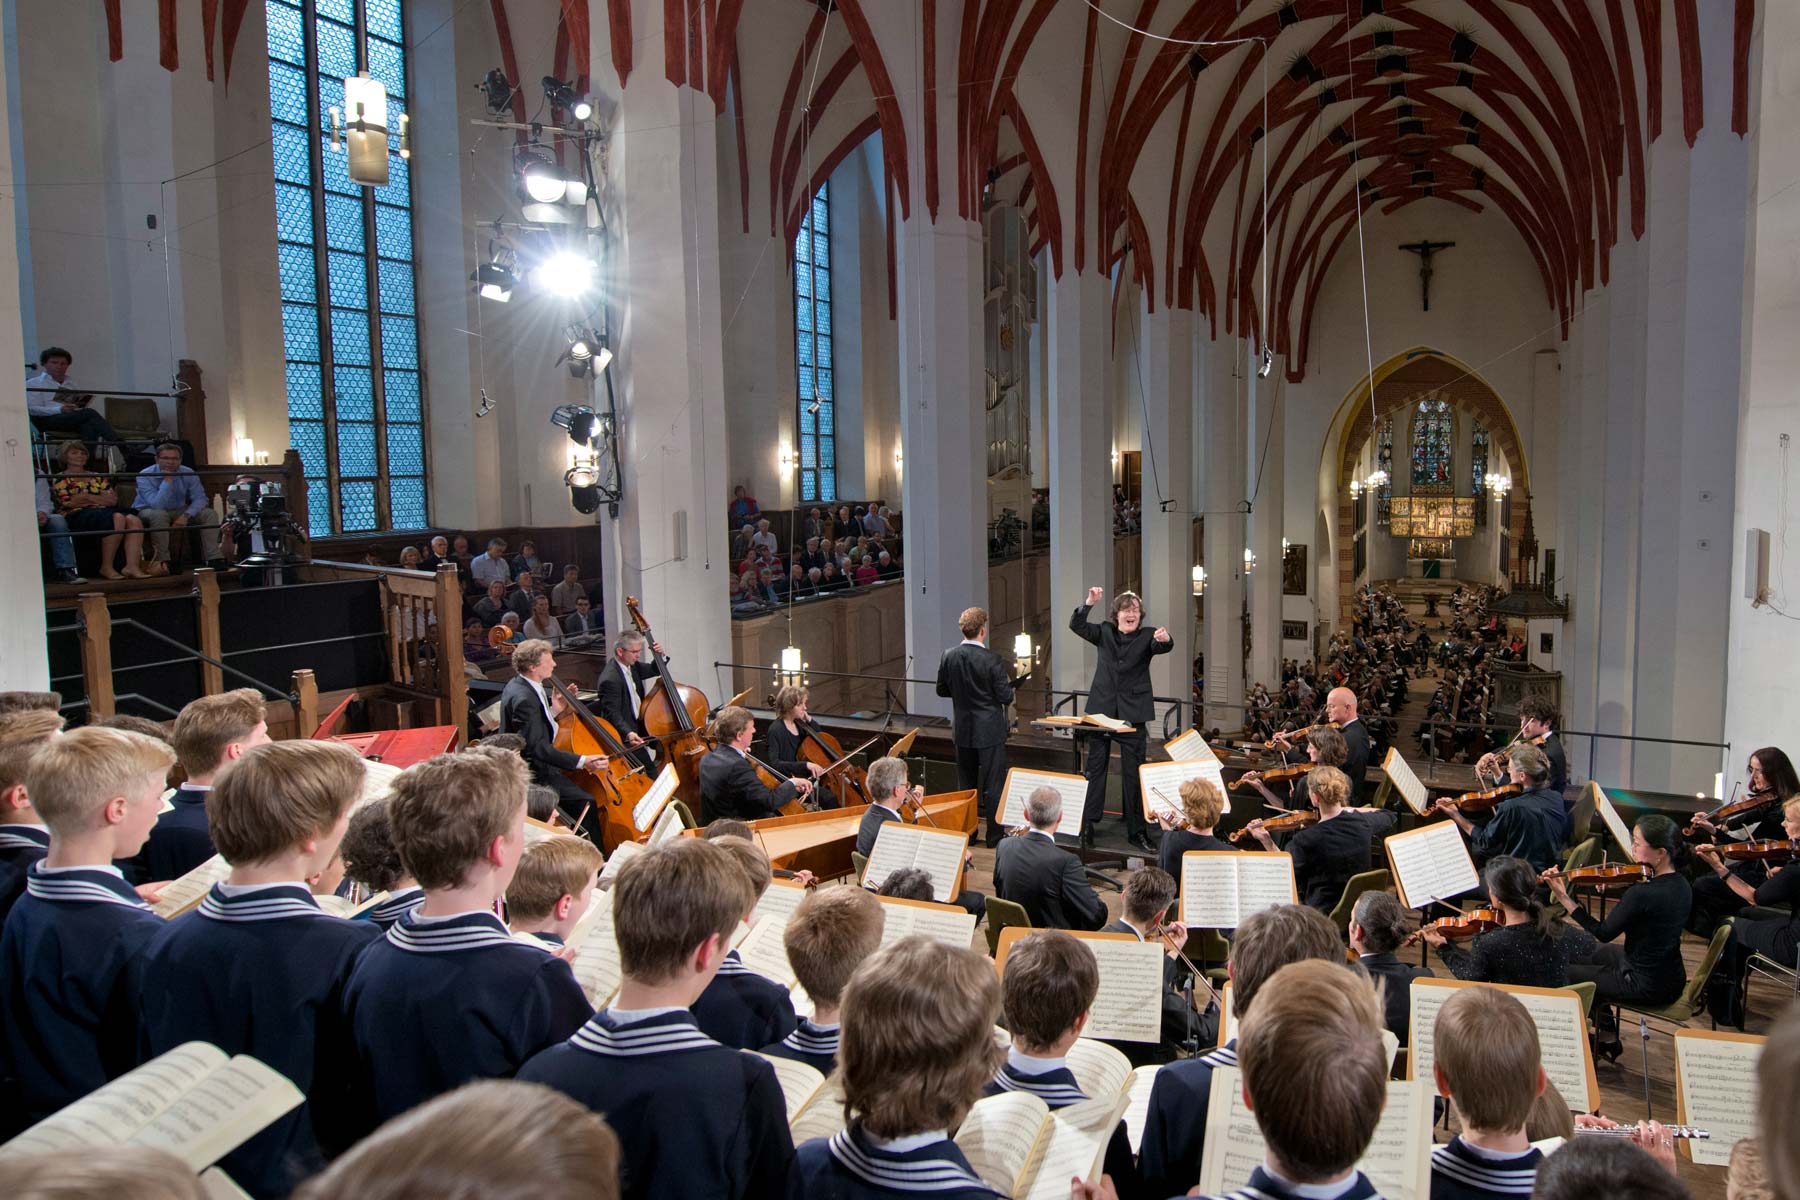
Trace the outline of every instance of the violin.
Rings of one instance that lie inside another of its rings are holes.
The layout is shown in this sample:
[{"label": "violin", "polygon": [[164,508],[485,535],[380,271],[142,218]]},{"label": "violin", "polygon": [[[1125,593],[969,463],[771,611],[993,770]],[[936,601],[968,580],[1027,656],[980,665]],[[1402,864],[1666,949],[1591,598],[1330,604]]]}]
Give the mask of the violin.
[{"label": "violin", "polygon": [[[1319,813],[1314,809],[1290,812],[1265,819],[1261,822],[1263,831],[1271,835],[1295,832],[1315,824],[1319,821]],[[1228,839],[1235,844],[1241,844],[1254,838],[1248,825],[1232,833]]]},{"label": "violin", "polygon": [[1561,878],[1570,889],[1581,888],[1604,890],[1616,887],[1626,887],[1652,879],[1651,867],[1636,863],[1605,863],[1576,869],[1565,873],[1553,868],[1541,874],[1540,878],[1547,882],[1554,878]]},{"label": "violin", "polygon": [[[1291,745],[1302,740],[1312,732],[1324,729],[1340,729],[1339,723],[1327,721],[1313,724],[1296,730],[1283,732],[1277,736]],[[1262,744],[1261,748],[1265,750],[1273,750],[1278,748],[1276,740],[1272,738]]]},{"label": "violin", "polygon": [[1496,807],[1507,798],[1522,794],[1523,790],[1522,785],[1508,783],[1490,789],[1465,793],[1454,798],[1453,802],[1462,812],[1482,811]]},{"label": "violin", "polygon": [[[699,760],[706,749],[702,729],[708,718],[710,704],[701,689],[676,682],[665,654],[651,649],[658,675],[642,701],[640,719],[650,735],[661,740],[679,778],[677,794],[692,812],[700,813]],[[651,648],[658,644],[635,596],[627,595],[625,603],[634,625]]]},{"label": "violin", "polygon": [[632,819],[635,803],[653,786],[653,781],[634,761],[615,727],[595,714],[567,684],[552,675],[546,682],[562,697],[566,706],[555,741],[557,747],[579,755],[605,756],[604,765],[567,773],[570,779],[588,793],[602,820],[602,850],[609,851],[624,841],[635,841],[644,831],[635,829]]},{"label": "violin", "polygon": [[1785,860],[1794,856],[1797,851],[1796,842],[1789,840],[1758,839],[1737,843],[1727,843],[1713,846],[1712,850],[1722,859],[1738,861],[1762,861]]},{"label": "violin", "polygon": [[1479,908],[1455,915],[1448,916],[1427,922],[1407,937],[1405,944],[1411,945],[1418,940],[1428,931],[1434,931],[1447,940],[1463,940],[1501,927],[1504,923],[1504,915],[1494,908]]},{"label": "violin", "polygon": [[[1258,776],[1258,780],[1266,785],[1272,783],[1290,781],[1303,777],[1318,765],[1309,762],[1273,768],[1265,771],[1252,772]],[[1229,785],[1231,790],[1241,790],[1255,785],[1242,776]]]},{"label": "violin", "polygon": [[[1772,786],[1760,791],[1750,791],[1743,800],[1726,803],[1704,815],[1707,821],[1716,827],[1738,823],[1741,819],[1752,815],[1781,800],[1779,793]],[[1691,823],[1682,830],[1687,837],[1710,836],[1707,830],[1697,824]]]}]

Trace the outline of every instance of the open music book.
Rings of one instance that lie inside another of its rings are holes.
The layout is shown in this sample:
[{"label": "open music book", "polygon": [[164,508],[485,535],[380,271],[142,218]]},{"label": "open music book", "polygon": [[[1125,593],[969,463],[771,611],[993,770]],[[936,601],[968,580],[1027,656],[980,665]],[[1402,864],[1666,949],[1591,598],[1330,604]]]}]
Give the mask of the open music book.
[{"label": "open music book", "polygon": [[[1099,970],[1099,985],[1083,1035],[1087,1038],[1155,1043],[1161,1042],[1161,1006],[1164,946],[1157,941],[1140,941],[1132,934],[1066,931],[1085,944],[1094,955]],[[1010,927],[1001,932],[995,966],[1003,978],[1011,946],[1034,930]]]},{"label": "open music book", "polygon": [[1182,923],[1190,928],[1234,929],[1249,915],[1280,904],[1298,903],[1291,856],[1284,852],[1188,851],[1183,856],[1180,886]]},{"label": "open music book", "polygon": [[877,897],[884,908],[884,924],[881,944],[885,946],[909,936],[924,936],[960,949],[969,949],[974,935],[975,915],[955,906],[890,897]]},{"label": "open music book", "polygon": [[895,869],[914,867],[927,871],[931,877],[933,900],[942,903],[951,902],[960,890],[970,834],[890,821],[880,825],[861,880],[864,886],[878,888]]},{"label": "open music book", "polygon": [[[672,805],[665,804],[649,833],[647,844],[652,847],[659,846],[677,837],[687,827],[682,818],[682,810]],[[667,770],[672,772],[672,767]]]},{"label": "open music book", "polygon": [[648,848],[645,844],[632,842],[621,842],[606,860],[598,877],[597,891],[609,890],[616,881],[619,872],[627,862]]},{"label": "open music book", "polygon": [[1384,839],[1384,848],[1401,902],[1405,907],[1422,909],[1434,902],[1463,894],[1480,886],[1480,879],[1460,829],[1451,821],[1441,820],[1420,825],[1409,831],[1390,835]]},{"label": "open music book", "polygon": [[1619,849],[1624,861],[1630,862],[1631,850],[1631,831],[1603,788],[1590,781],[1595,800],[1595,812],[1601,818]]},{"label": "open music book", "polygon": [[1062,799],[1062,815],[1054,833],[1076,837],[1081,831],[1088,781],[1080,775],[1015,768],[1009,768],[1005,780],[1000,811],[1001,825],[1011,828],[1028,824],[1024,815],[1025,801],[1039,786],[1050,786],[1058,791]]},{"label": "open music book", "polygon": [[1218,760],[1217,756],[1201,735],[1198,729],[1191,728],[1180,735],[1165,742],[1163,747],[1170,759],[1175,761]]},{"label": "open music book", "polygon": [[198,1173],[305,1101],[303,1094],[278,1072],[248,1055],[229,1056],[215,1046],[198,1041],[185,1043],[131,1071],[24,1131],[0,1148],[0,1157],[80,1149],[95,1146],[146,1146],[168,1151]]},{"label": "open music book", "polygon": [[1007,1092],[976,1101],[954,1139],[980,1178],[1007,1196],[1037,1200],[1066,1200],[1073,1176],[1093,1181],[1099,1177],[1107,1143],[1126,1105],[1122,1096],[1082,1121],[1072,1117],[1077,1106],[1053,1114],[1040,1098],[1023,1092]]},{"label": "open music book", "polygon": [[644,793],[633,807],[632,820],[634,828],[641,831],[651,830],[654,823],[676,791],[679,781],[674,764],[665,765],[650,789]]},{"label": "open music book", "polygon": [[1222,775],[1222,765],[1217,758],[1198,758],[1166,762],[1140,764],[1138,770],[1144,815],[1149,821],[1164,815],[1178,822],[1183,816],[1179,793],[1182,784],[1193,778],[1207,778],[1218,788],[1224,800],[1223,813],[1230,813],[1229,793],[1225,791]]},{"label": "open music book", "polygon": [[1159,1065],[1152,1064],[1134,1069],[1127,1094],[1127,1105],[1122,1117],[1127,1129],[1128,1142],[1134,1155],[1140,1153],[1151,1095]]},{"label": "open music book", "polygon": [[[1433,1094],[1421,1082],[1389,1081],[1386,1103],[1371,1142],[1357,1166],[1388,1200],[1428,1200],[1430,1193],[1430,1153],[1432,1144]],[[1222,1194],[1243,1186],[1265,1157],[1265,1143],[1253,1115],[1244,1103],[1241,1071],[1234,1067],[1218,1067],[1213,1072],[1199,1182],[1203,1194]]]},{"label": "open music book", "polygon": [[194,908],[202,901],[213,884],[224,881],[228,876],[231,868],[221,855],[215,855],[168,885],[152,908],[156,914],[167,919],[172,919]]},{"label": "open music book", "polygon": [[389,895],[385,890],[371,895],[359,902],[346,897],[329,894],[315,894],[313,898],[323,912],[345,919],[352,919],[379,903]]},{"label": "open music book", "polygon": [[792,1140],[796,1146],[806,1139],[835,1134],[845,1126],[842,1083],[840,1075],[825,1076],[812,1066],[795,1060],[754,1052],[771,1064],[783,1092]]},{"label": "open music book", "polygon": [[1537,1027],[1543,1069],[1573,1111],[1593,1112],[1601,1102],[1587,1031],[1587,1017],[1579,994],[1567,988],[1542,988],[1425,977],[1413,979],[1410,988],[1411,1008],[1409,1035],[1408,1079],[1431,1080],[1434,1060],[1434,1026],[1437,1013],[1456,988],[1489,987],[1513,995],[1527,1010]]},{"label": "open music book", "polygon": [[1732,1147],[1742,1138],[1754,1136],[1755,1116],[1758,1110],[1756,1067],[1766,1039],[1762,1036],[1684,1028],[1675,1031],[1677,1122],[1706,1129],[1711,1136],[1705,1140],[1683,1139],[1693,1163],[1721,1166],[1727,1165]]},{"label": "open music book", "polygon": [[567,944],[576,948],[576,959],[570,964],[575,979],[592,1005],[597,1009],[603,1007],[619,989],[623,975],[610,898],[597,890],[587,912],[572,932]]},{"label": "open music book", "polygon": [[1043,724],[1058,725],[1072,728],[1086,726],[1116,733],[1129,730],[1133,727],[1131,723],[1104,714],[1088,713],[1077,715],[1057,715],[1047,716],[1040,719]]},{"label": "open music book", "polygon": [[363,763],[365,771],[360,794],[352,808],[353,812],[364,805],[385,797],[391,792],[393,782],[405,769],[382,762],[364,758]]},{"label": "open music book", "polygon": [[1398,792],[1407,806],[1420,816],[1426,815],[1432,803],[1428,790],[1402,755],[1396,749],[1389,747],[1382,767],[1394,790]]}]

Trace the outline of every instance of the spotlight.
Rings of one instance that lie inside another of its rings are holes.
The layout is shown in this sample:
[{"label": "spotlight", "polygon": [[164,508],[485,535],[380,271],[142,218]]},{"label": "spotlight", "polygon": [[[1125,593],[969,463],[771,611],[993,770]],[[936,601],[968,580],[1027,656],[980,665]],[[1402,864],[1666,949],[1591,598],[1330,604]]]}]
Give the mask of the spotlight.
[{"label": "spotlight", "polygon": [[567,431],[571,441],[583,447],[589,443],[599,423],[599,416],[590,407],[577,405],[562,405],[553,410],[550,420],[553,425]]},{"label": "spotlight", "polygon": [[497,114],[506,108],[511,101],[514,91],[513,87],[502,70],[495,67],[475,87],[485,92],[488,111],[492,114]]},{"label": "spotlight", "polygon": [[557,168],[551,158],[540,150],[523,148],[515,152],[515,170],[518,176],[521,193],[528,202],[539,204],[554,204],[563,200],[568,189],[568,181]]},{"label": "spotlight", "polygon": [[595,486],[597,482],[597,472],[591,464],[581,463],[570,468],[565,474],[564,483],[572,488],[590,488]]},{"label": "spotlight", "polygon": [[597,472],[592,466],[581,464],[570,468],[564,477],[565,484],[570,488],[572,505],[576,511],[585,515],[597,511],[600,501]]},{"label": "spotlight", "polygon": [[569,83],[563,82],[551,76],[546,76],[541,79],[546,98],[553,107],[566,111],[578,121],[585,121],[593,115],[593,108],[589,98],[577,94]]},{"label": "spotlight", "polygon": [[565,335],[568,343],[567,348],[557,360],[557,366],[567,362],[571,376],[578,379],[605,371],[613,356],[610,349],[595,331],[571,324]]},{"label": "spotlight", "polygon": [[1257,372],[1259,378],[1265,378],[1269,376],[1272,370],[1273,362],[1272,350],[1266,346],[1262,348],[1261,360]]},{"label": "spotlight", "polygon": [[565,251],[554,253],[531,272],[531,281],[534,287],[544,291],[571,298],[577,297],[591,289],[594,285],[595,265],[588,257]]}]

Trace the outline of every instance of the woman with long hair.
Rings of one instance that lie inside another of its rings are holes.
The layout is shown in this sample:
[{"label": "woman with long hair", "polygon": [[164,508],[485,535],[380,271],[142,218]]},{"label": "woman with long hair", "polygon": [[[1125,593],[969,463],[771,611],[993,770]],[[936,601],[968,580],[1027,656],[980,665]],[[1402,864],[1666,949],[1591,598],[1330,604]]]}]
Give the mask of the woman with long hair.
[{"label": "woman with long hair", "polygon": [[[1780,748],[1770,746],[1753,751],[1747,763],[1747,789],[1752,796],[1764,796],[1768,802],[1754,812],[1718,824],[1703,814],[1696,815],[1691,823],[1699,829],[1700,840],[1720,846],[1748,840],[1783,839],[1783,809],[1786,803],[1800,794],[1800,779],[1788,756]],[[1694,882],[1694,904],[1689,927],[1702,937],[1709,937],[1721,920],[1734,915],[1750,903],[1748,896],[1768,877],[1764,864],[1756,860],[1734,861],[1723,875],[1703,869]],[[1743,884],[1744,888],[1733,887],[1733,880]]]},{"label": "woman with long hair", "polygon": [[[1792,970],[1800,960],[1800,867],[1790,863],[1769,868],[1760,884],[1752,888],[1729,864],[1717,846],[1699,846],[1695,853],[1714,873],[1702,882],[1715,881],[1728,889],[1745,904],[1732,918],[1732,928],[1708,997],[1714,1017],[1721,1023],[1742,1027],[1744,1023],[1745,969],[1751,955],[1760,954]],[[1789,798],[1781,808],[1784,840],[1800,842],[1800,795]]]},{"label": "woman with long hair", "polygon": [[1465,950],[1428,927],[1421,930],[1420,937],[1435,947],[1438,957],[1458,979],[1512,985],[1563,987],[1569,982],[1569,941],[1540,897],[1538,875],[1526,861],[1509,855],[1491,858],[1482,871],[1490,905],[1502,914],[1502,927],[1476,937]]}]

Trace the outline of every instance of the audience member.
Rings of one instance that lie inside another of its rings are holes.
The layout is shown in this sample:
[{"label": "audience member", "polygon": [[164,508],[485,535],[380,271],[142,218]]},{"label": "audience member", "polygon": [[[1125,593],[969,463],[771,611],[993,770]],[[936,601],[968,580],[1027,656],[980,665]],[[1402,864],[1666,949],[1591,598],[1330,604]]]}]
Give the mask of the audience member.
[{"label": "audience member", "polygon": [[[89,451],[82,441],[63,442],[58,451],[58,459],[63,469],[50,483],[57,513],[63,517],[71,530],[80,534],[112,530],[100,538],[99,575],[103,579],[142,578],[142,519],[120,507],[117,493],[109,477],[88,471]],[[123,567],[116,570],[114,564],[123,548]]]},{"label": "audience member", "polygon": [[519,552],[510,559],[509,567],[515,577],[529,573],[541,578],[543,574],[541,568],[544,564],[537,552],[535,541],[529,537],[521,539]]},{"label": "audience member", "polygon": [[586,589],[581,585],[579,567],[573,564],[564,566],[562,581],[552,588],[550,595],[553,611],[560,616],[575,612],[577,600],[587,596]]},{"label": "audience member", "polygon": [[500,623],[503,614],[509,610],[507,601],[508,585],[506,581],[496,579],[486,585],[486,594],[472,606],[474,615],[489,627]]},{"label": "audience member", "polygon": [[544,640],[554,648],[561,647],[564,637],[563,626],[551,613],[551,604],[549,596],[539,593],[532,598],[532,606],[529,617],[525,621],[522,631],[526,638]]},{"label": "audience member", "polygon": [[736,485],[733,490],[733,499],[727,511],[733,524],[742,525],[756,520],[760,515],[760,508],[755,498],[749,494],[743,485]]},{"label": "audience member", "polygon": [[510,586],[514,574],[506,557],[507,544],[504,539],[495,537],[488,542],[486,552],[470,564],[470,576],[476,586],[485,587],[496,581]]},{"label": "audience member", "polygon": [[184,464],[182,448],[174,442],[163,442],[156,447],[155,462],[138,473],[133,508],[145,528],[149,530],[157,559],[166,564],[170,561],[170,530],[193,529],[198,533],[201,556],[207,566],[222,570],[226,565],[219,555],[219,515],[211,506],[198,473]]},{"label": "audience member", "polygon": [[26,380],[27,408],[32,425],[41,432],[72,433],[86,443],[116,443],[120,438],[100,412],[89,405],[94,397],[80,391],[68,377],[73,355],[62,347],[52,346],[41,351],[39,358],[40,373]]},{"label": "audience member", "polygon": [[54,582],[66,584],[86,583],[86,579],[78,573],[73,539],[69,535],[68,517],[58,511],[52,496],[48,479],[39,477],[34,480],[37,524],[50,549]]}]

